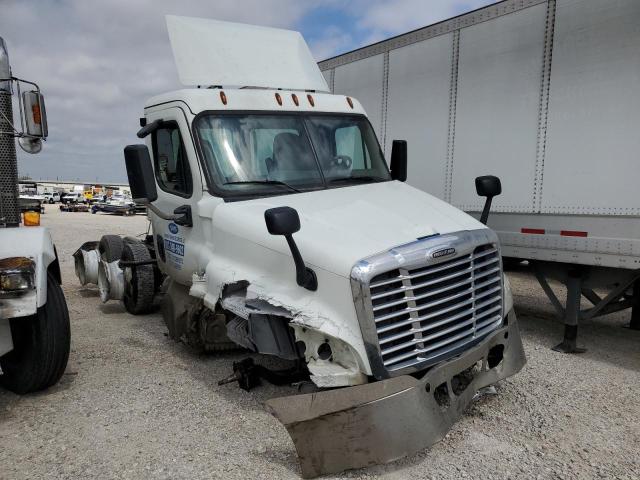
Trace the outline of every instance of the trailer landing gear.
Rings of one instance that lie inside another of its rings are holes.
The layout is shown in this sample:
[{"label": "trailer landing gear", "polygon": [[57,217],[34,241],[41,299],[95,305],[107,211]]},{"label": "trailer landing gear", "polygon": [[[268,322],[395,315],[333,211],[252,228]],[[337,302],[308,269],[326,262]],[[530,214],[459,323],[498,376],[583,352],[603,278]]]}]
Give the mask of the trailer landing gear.
[{"label": "trailer landing gear", "polygon": [[579,272],[574,271],[570,271],[568,275],[566,283],[567,287],[566,308],[564,314],[564,336],[561,343],[552,348],[552,350],[563,353],[584,353],[586,349],[577,347],[577,342],[578,322],[580,315],[581,288],[582,278]]},{"label": "trailer landing gear", "polygon": [[[636,330],[640,330],[640,270],[629,270],[626,277],[621,278],[618,270],[602,267],[576,267],[572,265],[550,262],[531,262],[534,273],[545,293],[562,319],[565,327],[563,341],[552,349],[564,353],[584,353],[585,349],[577,347],[577,337],[579,320],[589,319],[630,308],[632,309],[630,328]],[[565,308],[549,285],[547,278],[553,278],[566,286],[567,292]],[[594,288],[605,288],[609,290],[608,294],[602,298],[595,292]],[[581,302],[582,296],[592,304],[591,308],[581,309]]]}]

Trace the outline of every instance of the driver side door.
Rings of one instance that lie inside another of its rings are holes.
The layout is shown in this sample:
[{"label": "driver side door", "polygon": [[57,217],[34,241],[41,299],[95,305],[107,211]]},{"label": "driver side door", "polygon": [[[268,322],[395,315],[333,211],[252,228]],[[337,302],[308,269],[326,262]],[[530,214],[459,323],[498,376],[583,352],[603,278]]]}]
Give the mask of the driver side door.
[{"label": "driver side door", "polygon": [[[158,199],[153,203],[157,208],[167,214],[179,213],[190,214],[192,219],[196,216],[197,202],[202,197],[202,188],[201,179],[188,125],[181,108],[173,107],[147,115],[147,121],[152,122],[159,119],[163,122],[150,136],[149,144],[158,192]],[[195,255],[189,255],[189,246],[194,242],[194,225],[182,225],[178,222],[163,219],[149,210],[149,217],[152,223],[157,255],[161,269],[179,283],[189,285],[192,280],[192,274],[196,270]]]}]

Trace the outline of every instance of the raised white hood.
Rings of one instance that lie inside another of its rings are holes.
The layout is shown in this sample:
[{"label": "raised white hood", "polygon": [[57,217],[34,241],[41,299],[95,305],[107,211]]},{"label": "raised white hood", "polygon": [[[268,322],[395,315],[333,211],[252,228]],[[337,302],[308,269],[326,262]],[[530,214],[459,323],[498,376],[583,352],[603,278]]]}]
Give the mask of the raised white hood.
[{"label": "raised white hood", "polygon": [[244,86],[301,90],[329,91],[327,84],[300,32],[199,18],[166,15],[166,20],[170,40],[180,80],[186,86],[202,85],[206,86],[215,85],[240,87]]},{"label": "raised white hood", "polygon": [[434,197],[401,182],[387,182],[227,203],[219,205],[214,212],[214,224],[227,233],[289,255],[289,249],[283,237],[269,235],[264,222],[264,210],[275,207],[290,206],[298,211],[301,221],[301,230],[293,235],[303,256],[308,263],[346,277],[350,275],[351,268],[360,259],[427,236],[466,230],[482,229],[486,227],[469,215]]}]

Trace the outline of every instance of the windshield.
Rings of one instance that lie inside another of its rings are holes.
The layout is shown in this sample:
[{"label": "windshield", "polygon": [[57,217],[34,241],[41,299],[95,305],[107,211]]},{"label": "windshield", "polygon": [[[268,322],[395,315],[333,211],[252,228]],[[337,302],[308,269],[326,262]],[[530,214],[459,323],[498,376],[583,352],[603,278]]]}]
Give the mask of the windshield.
[{"label": "windshield", "polygon": [[249,194],[294,193],[300,191],[335,187],[390,180],[389,172],[371,125],[365,117],[348,115],[244,114],[207,114],[198,119],[195,126],[202,151],[209,171],[218,188],[232,194]]}]

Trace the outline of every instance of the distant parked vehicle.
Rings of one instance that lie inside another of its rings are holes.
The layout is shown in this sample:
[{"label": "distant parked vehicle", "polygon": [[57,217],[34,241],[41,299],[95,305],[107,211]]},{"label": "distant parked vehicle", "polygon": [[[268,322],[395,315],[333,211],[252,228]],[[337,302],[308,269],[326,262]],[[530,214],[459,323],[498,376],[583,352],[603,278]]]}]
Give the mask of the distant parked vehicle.
[{"label": "distant parked vehicle", "polygon": [[121,193],[114,193],[108,199],[93,204],[90,211],[94,214],[98,212],[115,213],[125,215],[134,215],[136,212],[136,205],[130,196],[125,195]]},{"label": "distant parked vehicle", "polygon": [[56,192],[50,193],[52,192],[45,192],[44,194],[43,192],[44,201],[50,204],[53,204],[61,201],[61,198],[60,193]]},{"label": "distant parked vehicle", "polygon": [[67,194],[66,194],[62,196],[61,202],[65,204],[70,203],[86,203],[86,199],[82,192],[72,192]]}]

